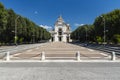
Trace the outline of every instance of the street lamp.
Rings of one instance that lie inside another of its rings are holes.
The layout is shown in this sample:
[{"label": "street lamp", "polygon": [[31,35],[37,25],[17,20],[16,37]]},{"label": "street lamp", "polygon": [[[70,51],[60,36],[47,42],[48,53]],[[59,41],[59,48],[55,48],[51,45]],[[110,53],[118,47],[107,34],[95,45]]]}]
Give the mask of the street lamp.
[{"label": "street lamp", "polygon": [[78,35],[78,42],[79,40],[79,31],[77,37]]},{"label": "street lamp", "polygon": [[17,16],[17,18],[15,20],[15,38],[14,36],[15,40],[15,44],[17,47],[17,19],[21,16]]},{"label": "street lamp", "polygon": [[86,41],[87,43],[87,38],[88,34],[87,31],[87,27],[85,27],[86,33]]},{"label": "street lamp", "polygon": [[32,37],[33,35],[33,43],[35,43],[35,34],[33,33]]},{"label": "street lamp", "polygon": [[41,43],[42,41],[42,37],[43,33],[42,35],[42,29],[41,32]]},{"label": "street lamp", "polygon": [[103,18],[104,24],[104,45],[105,47],[106,35],[106,30],[105,26],[106,22],[104,17],[102,15],[101,17]]}]

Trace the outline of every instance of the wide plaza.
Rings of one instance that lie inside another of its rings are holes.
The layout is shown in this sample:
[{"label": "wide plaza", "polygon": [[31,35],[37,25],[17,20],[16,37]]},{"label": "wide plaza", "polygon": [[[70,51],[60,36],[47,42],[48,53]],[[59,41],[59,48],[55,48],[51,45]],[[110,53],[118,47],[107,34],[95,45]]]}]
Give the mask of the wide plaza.
[{"label": "wide plaza", "polygon": [[[20,50],[19,52],[15,53],[10,55],[10,61],[5,61],[5,58],[3,58],[4,60],[0,62],[0,79],[3,80],[58,80],[81,80],[119,80],[120,76],[119,78],[120,71],[119,73],[120,67],[119,60],[113,61],[112,61],[109,53],[107,53],[100,51],[96,50],[81,46],[77,44],[66,43],[62,42],[50,42],[46,43],[32,45],[29,45],[17,46],[17,49],[22,47],[27,47],[27,49]],[[76,52],[80,51],[80,59],[82,60],[78,61],[76,59]],[[41,59],[41,54],[44,50],[45,55],[45,59],[43,62]],[[13,48],[11,49],[16,49],[16,48],[11,47]]]},{"label": "wide plaza", "polygon": [[[45,60],[43,61],[50,60],[71,60],[76,61],[77,53],[78,51],[80,54],[80,60],[84,60],[82,61],[87,60],[111,60],[111,54],[104,52],[88,48],[78,45],[69,43],[59,42],[49,42],[47,43],[43,43],[41,46],[41,44],[31,48],[19,51],[13,54],[10,51],[10,61],[14,61],[18,60],[19,61],[24,60],[28,61],[29,60],[34,60],[41,61],[42,55],[41,53],[44,52]],[[4,60],[7,58],[5,57],[2,59]]]}]

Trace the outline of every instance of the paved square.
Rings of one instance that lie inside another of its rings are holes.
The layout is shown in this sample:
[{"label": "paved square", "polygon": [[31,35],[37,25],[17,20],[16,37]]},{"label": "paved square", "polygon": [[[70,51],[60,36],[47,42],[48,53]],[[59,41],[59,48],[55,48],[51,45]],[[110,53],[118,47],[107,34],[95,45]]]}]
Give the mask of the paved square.
[{"label": "paved square", "polygon": [[54,42],[52,43],[46,43],[46,44],[39,47],[34,48],[29,50],[23,51],[16,54],[12,55],[12,59],[11,57],[12,60],[22,59],[26,59],[30,60],[28,59],[32,60],[30,59],[40,60],[41,58],[41,52],[44,51],[45,53],[46,59],[56,59],[54,58],[58,59],[56,58],[61,59],[59,58],[64,59],[68,58],[72,59],[75,59],[76,55],[77,52],[80,51],[81,58],[82,56],[84,60],[86,57],[87,59],[94,58],[94,59],[97,58],[101,58],[105,59],[103,58],[108,58],[108,55],[105,54],[99,51],[94,50],[83,47],[68,43],[58,42]]}]

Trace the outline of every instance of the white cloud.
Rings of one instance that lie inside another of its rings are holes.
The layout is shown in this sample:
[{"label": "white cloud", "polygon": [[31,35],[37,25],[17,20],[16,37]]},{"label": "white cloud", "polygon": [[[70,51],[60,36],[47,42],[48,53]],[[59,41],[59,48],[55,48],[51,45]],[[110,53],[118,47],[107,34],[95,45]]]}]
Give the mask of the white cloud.
[{"label": "white cloud", "polygon": [[51,26],[43,25],[39,25],[39,26],[44,28],[45,29],[52,29],[52,27]]},{"label": "white cloud", "polygon": [[80,24],[80,26],[86,25],[84,24]]},{"label": "white cloud", "polygon": [[35,11],[34,14],[38,14],[38,11]]},{"label": "white cloud", "polygon": [[79,26],[83,26],[85,24],[80,24],[76,23],[73,25],[78,27]]}]

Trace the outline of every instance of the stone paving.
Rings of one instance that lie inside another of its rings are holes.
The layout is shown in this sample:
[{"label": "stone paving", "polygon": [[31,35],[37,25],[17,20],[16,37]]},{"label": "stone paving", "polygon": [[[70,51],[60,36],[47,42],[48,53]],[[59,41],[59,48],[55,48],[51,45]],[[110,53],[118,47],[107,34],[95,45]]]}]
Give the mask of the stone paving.
[{"label": "stone paving", "polygon": [[39,63],[0,63],[0,80],[120,80],[120,63],[116,63],[112,62],[104,63],[100,62],[94,63],[78,63],[80,62],[72,63],[68,62],[68,63],[50,63],[41,63],[37,62]]},{"label": "stone paving", "polygon": [[109,55],[106,54],[102,52],[90,49],[83,47],[68,43],[58,42],[54,42],[52,43],[46,43],[46,44],[32,49],[17,53],[18,54],[11,55],[11,59],[14,60],[22,59],[33,60],[31,59],[40,60],[41,58],[41,52],[45,51],[43,52],[45,52],[46,59],[76,59],[76,52],[80,51],[81,59],[86,59],[84,58],[91,59],[89,58],[93,59],[91,58],[96,59],[102,59],[109,58]]},{"label": "stone paving", "polygon": [[[100,61],[96,62],[91,62],[93,61],[87,62],[81,62],[83,61],[78,62],[45,62],[43,61],[42,63],[40,60],[41,56],[41,52],[44,51],[46,55],[48,61],[51,57],[55,57],[58,61],[58,58],[60,58],[63,60],[70,57],[73,59],[75,58],[75,53],[78,51],[80,51],[81,55],[82,58],[80,59],[84,60],[84,58],[87,58],[89,60],[93,59],[93,58],[98,60],[98,58],[101,58],[102,60],[107,57],[108,58],[109,56],[102,52],[79,46],[73,44],[65,43],[45,43],[47,44],[38,47],[27,50],[11,55],[11,59],[13,59],[9,62],[5,61],[5,62],[0,61],[0,80],[119,80],[120,78],[120,63],[115,61],[101,62]],[[33,62],[30,62],[32,61],[26,62],[26,61],[27,60],[38,60]],[[18,60],[22,62],[14,62],[14,60]],[[26,60],[25,61],[24,63],[22,60]],[[40,62],[36,62],[39,61],[40,61]]]}]

